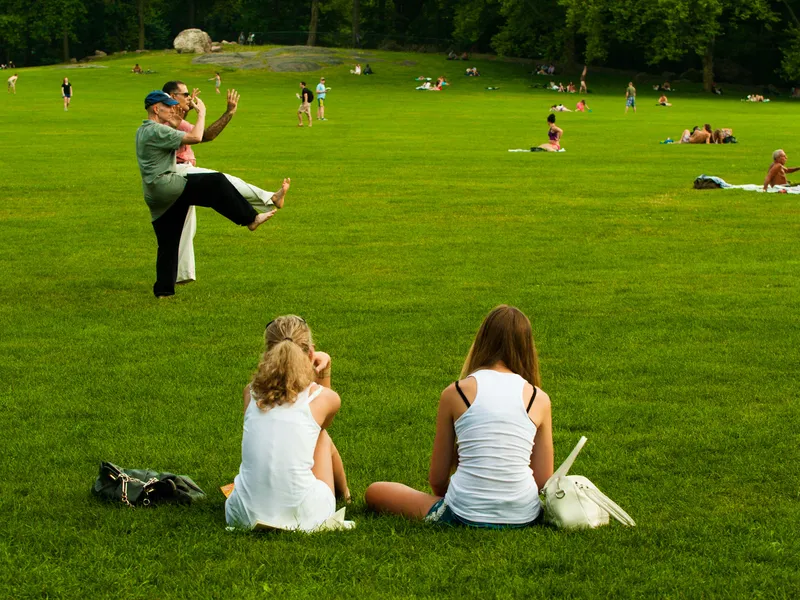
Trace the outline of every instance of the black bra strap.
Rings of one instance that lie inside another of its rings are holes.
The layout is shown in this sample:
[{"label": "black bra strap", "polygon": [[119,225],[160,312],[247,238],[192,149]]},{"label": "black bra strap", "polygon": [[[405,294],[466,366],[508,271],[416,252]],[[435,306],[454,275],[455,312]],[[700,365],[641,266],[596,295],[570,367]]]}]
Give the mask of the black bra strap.
[{"label": "black bra strap", "polygon": [[470,404],[460,387],[458,381],[455,381],[455,386],[459,394],[464,402],[469,409],[470,405]]},{"label": "black bra strap", "polygon": [[529,403],[527,407],[526,412],[527,413],[529,412],[535,399],[537,393],[537,389],[534,385],[533,389],[533,393]]}]

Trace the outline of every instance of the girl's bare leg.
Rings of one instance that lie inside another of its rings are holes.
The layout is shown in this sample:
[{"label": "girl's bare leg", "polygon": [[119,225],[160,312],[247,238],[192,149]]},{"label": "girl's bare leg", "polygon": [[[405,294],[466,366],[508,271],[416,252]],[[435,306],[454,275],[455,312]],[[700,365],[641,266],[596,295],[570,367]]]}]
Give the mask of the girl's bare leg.
[{"label": "girl's bare leg", "polygon": [[370,485],[366,491],[365,498],[369,507],[377,512],[396,514],[412,519],[421,520],[426,516],[434,504],[439,501],[441,497],[416,490],[403,484],[392,482],[377,482]]},{"label": "girl's bare leg", "polygon": [[314,464],[312,468],[312,472],[316,478],[326,483],[336,497],[341,497],[349,501],[350,495],[342,460],[334,444],[327,431],[324,430],[320,433],[314,454]]}]

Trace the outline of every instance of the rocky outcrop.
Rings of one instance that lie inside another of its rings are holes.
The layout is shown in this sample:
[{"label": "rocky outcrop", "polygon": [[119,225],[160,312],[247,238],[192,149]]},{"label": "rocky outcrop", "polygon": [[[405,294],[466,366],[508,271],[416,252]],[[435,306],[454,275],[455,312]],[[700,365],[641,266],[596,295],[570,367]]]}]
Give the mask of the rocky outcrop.
[{"label": "rocky outcrop", "polygon": [[188,29],[180,32],[173,42],[174,48],[180,53],[207,53],[211,52],[212,46],[212,42],[210,36],[205,32],[199,29]]}]

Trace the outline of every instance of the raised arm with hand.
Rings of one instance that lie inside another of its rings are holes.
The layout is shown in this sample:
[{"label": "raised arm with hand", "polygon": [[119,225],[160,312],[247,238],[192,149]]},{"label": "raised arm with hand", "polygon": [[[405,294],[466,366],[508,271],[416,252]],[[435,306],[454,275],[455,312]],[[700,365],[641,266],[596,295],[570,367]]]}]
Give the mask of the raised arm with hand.
[{"label": "raised arm with hand", "polygon": [[204,131],[202,141],[207,142],[214,140],[222,131],[230,121],[238,108],[239,94],[236,90],[232,89],[227,91],[227,109],[219,119],[213,123]]},{"label": "raised arm with hand", "polygon": [[205,126],[206,107],[202,100],[198,97],[191,100],[191,105],[195,110],[198,116],[195,124],[191,132],[186,133],[182,142],[185,145],[192,145],[200,143],[203,141],[203,134]]}]

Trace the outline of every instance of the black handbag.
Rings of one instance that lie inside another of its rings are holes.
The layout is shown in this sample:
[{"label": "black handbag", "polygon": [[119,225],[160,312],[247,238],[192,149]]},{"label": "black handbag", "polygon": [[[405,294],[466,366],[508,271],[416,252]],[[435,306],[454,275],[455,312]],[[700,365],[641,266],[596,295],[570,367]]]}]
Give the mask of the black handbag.
[{"label": "black handbag", "polygon": [[92,493],[100,499],[115,502],[120,502],[129,506],[147,506],[157,503],[166,503],[189,504],[205,498],[205,493],[190,477],[139,469],[123,469],[109,462],[101,462],[98,476],[92,488]]}]

